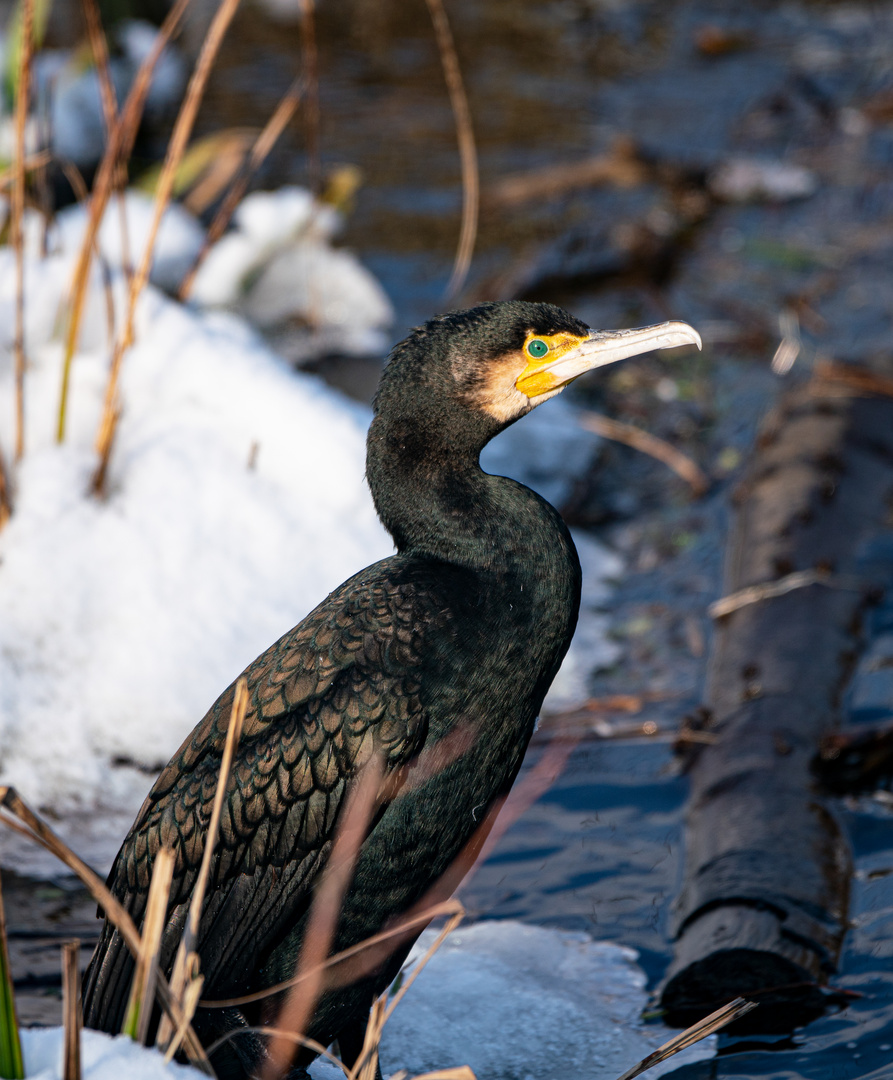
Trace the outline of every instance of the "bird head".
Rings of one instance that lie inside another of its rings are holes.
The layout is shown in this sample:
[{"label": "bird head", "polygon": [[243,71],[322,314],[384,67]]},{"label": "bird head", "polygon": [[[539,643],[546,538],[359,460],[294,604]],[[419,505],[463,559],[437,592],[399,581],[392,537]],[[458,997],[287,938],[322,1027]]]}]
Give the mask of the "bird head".
[{"label": "bird head", "polygon": [[[701,339],[694,329],[683,322],[667,322],[642,328],[611,331],[592,329],[566,311],[552,304],[513,301],[486,303],[470,309],[440,315],[416,330],[393,350],[375,403],[378,412],[398,389],[417,408],[425,398],[437,403],[436,412],[444,412],[446,401],[460,406],[467,416],[477,416],[488,437],[563,390],[571,382],[588,371],[645,352],[691,344],[701,347]],[[425,409],[429,436],[434,415]]]}]

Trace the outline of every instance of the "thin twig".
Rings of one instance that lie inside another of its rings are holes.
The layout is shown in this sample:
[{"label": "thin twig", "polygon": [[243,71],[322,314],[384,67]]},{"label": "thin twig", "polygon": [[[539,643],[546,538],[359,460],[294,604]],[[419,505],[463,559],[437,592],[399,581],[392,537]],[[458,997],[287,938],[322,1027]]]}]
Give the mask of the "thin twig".
[{"label": "thin twig", "polygon": [[712,1034],[755,1008],[757,1004],[739,997],[686,1029],[640,1061],[637,1065],[626,1071],[618,1080],[632,1080],[644,1072]]},{"label": "thin twig", "polygon": [[[394,939],[403,939],[411,932],[426,925],[435,919],[444,916],[451,916],[464,908],[458,900],[452,899],[415,910],[393,925],[363,941],[331,956],[319,965],[319,969],[331,969],[349,961],[368,950],[373,950],[382,945],[390,945],[390,952],[395,948]],[[288,980],[253,993],[234,998],[211,1000],[202,999],[199,1004],[204,1008],[222,1008],[237,1007],[273,996],[298,985],[316,975],[316,969],[300,972]],[[329,978],[326,984],[329,988],[341,985],[342,981]],[[370,966],[377,966],[379,959],[377,955]],[[353,981],[354,976],[350,975],[344,982]]]},{"label": "thin twig", "polygon": [[284,129],[298,108],[303,91],[304,79],[300,77],[293,81],[252,147],[248,161],[228,191],[209,228],[201,249],[180,285],[177,297],[184,303],[191,293],[195,278],[210,249],[222,236],[245,193],[251,180],[270,152]]},{"label": "thin twig", "polygon": [[155,855],[144,917],[140,952],[137,958],[122,1032],[140,1044],[145,1046],[154,1003],[154,990],[157,979],[159,955],[168,906],[175,861],[174,852],[168,848],[161,848]]},{"label": "thin twig", "polygon": [[262,1026],[248,1026],[235,1028],[214,1041],[207,1049],[209,1056],[232,1039],[248,1033],[258,1034],[290,1041],[296,1046],[303,1046],[325,1058],[344,1072],[345,1076],[349,1076],[349,1072],[342,1062],[337,1057],[315,1040],[294,1032],[281,1028]]},{"label": "thin twig", "polygon": [[452,34],[442,0],[426,0],[432,20],[455,121],[460,156],[463,192],[463,209],[460,233],[452,274],[447,289],[447,297],[455,297],[464,285],[470,266],[477,233],[479,208],[479,171],[471,115]]},{"label": "thin twig", "polygon": [[[241,676],[236,685],[215,794],[199,872],[191,897],[189,913],[174,963],[170,980],[171,990],[179,998],[185,990],[188,957],[195,952],[202,910],[210,874],[212,858],[219,834],[219,825],[235,752],[239,742],[249,701],[247,681]],[[166,1050],[172,1031],[169,1025],[163,1021],[158,1034],[158,1044]]]},{"label": "thin twig", "polygon": [[66,339],[57,423],[57,442],[64,441],[71,368],[77,345],[86,296],[93,250],[109,198],[116,185],[121,162],[129,158],[141,119],[153,72],[163,50],[178,25],[191,0],[176,0],[160,29],[151,49],[141,64],[119,117],[108,139],[103,157],[94,181],[89,217],[73,275],[68,328]]},{"label": "thin twig", "polygon": [[[116,92],[111,76],[108,49],[97,0],[81,0],[94,62],[99,78],[101,102],[107,143],[111,139],[118,117],[118,105]],[[128,277],[131,270],[130,262],[129,237],[124,190],[126,182],[126,167],[119,161],[113,187],[116,192],[119,217],[119,228],[121,237],[122,265]]]},{"label": "thin twig", "polygon": [[812,568],[793,572],[774,581],[761,583],[743,588],[712,603],[707,609],[710,617],[714,619],[720,619],[739,609],[765,600],[779,597],[795,590],[814,585],[819,585],[851,591],[859,591],[866,584],[858,578],[840,575],[833,575],[823,570]]},{"label": "thin twig", "polygon": [[12,204],[12,242],[15,253],[16,269],[15,335],[14,342],[15,368],[15,459],[20,460],[24,454],[25,434],[24,378],[25,368],[24,313],[24,223],[25,201],[25,131],[29,106],[34,24],[34,0],[23,0],[22,15],[22,30],[18,77],[16,89],[15,170]]},{"label": "thin twig", "polygon": [[110,139],[117,117],[117,97],[110,73],[109,57],[106,39],[103,30],[97,0],[81,0],[92,54],[99,81],[100,95],[106,138]]},{"label": "thin twig", "polygon": [[73,940],[62,945],[63,1040],[63,1080],[81,1080],[81,1056],[80,1052],[82,1019],[81,984],[79,965],[80,940]]},{"label": "thin twig", "polygon": [[[311,1020],[315,1006],[323,987],[323,965],[334,937],[344,898],[352,880],[357,857],[377,807],[384,768],[381,756],[376,753],[364,766],[353,786],[324,871],[313,900],[295,972],[316,972],[298,992],[296,986],[289,993],[277,1017],[277,1026],[289,1031],[304,1032]],[[274,1037],[268,1047],[268,1055],[261,1075],[263,1080],[273,1080],[287,1073],[294,1055],[294,1043]]]},{"label": "thin twig", "polygon": [[633,141],[624,135],[617,138],[608,153],[571,163],[552,164],[540,169],[505,177],[482,193],[487,206],[513,210],[526,203],[544,201],[581,188],[587,188],[602,184],[611,184],[624,188],[638,186],[646,181],[649,170],[640,157]]},{"label": "thin twig", "polygon": [[124,354],[132,343],[136,305],[149,277],[158,230],[171,196],[177,168],[186,148],[213,64],[225,34],[238,7],[240,0],[222,0],[205,37],[198,59],[168,145],[166,156],[156,195],[153,218],[141,260],[131,280],[126,313],[115,345],[97,440],[99,463],[93,477],[92,488],[97,495],[104,490],[110,455],[119,415],[118,387]]},{"label": "thin twig", "polygon": [[446,939],[457,927],[466,914],[463,909],[452,916],[392,997],[387,990],[377,999],[370,1013],[364,1038],[364,1045],[360,1055],[351,1071],[351,1080],[375,1080],[379,1048],[384,1027],[396,1008],[418,976]]},{"label": "thin twig", "polygon": [[706,475],[693,460],[664,440],[639,428],[590,411],[582,411],[579,421],[582,426],[595,433],[612,440],[629,446],[662,462],[689,484],[695,496],[702,496],[709,488],[709,481]]},{"label": "thin twig", "polygon": [[[10,817],[0,813],[0,821],[43,847],[66,865],[77,875],[119,933],[133,956],[137,958],[140,948],[140,936],[129,913],[114,896],[99,876],[71,850],[39,816],[33,812],[12,787],[0,787],[0,811],[5,811]],[[185,1050],[193,1064],[210,1076],[215,1075],[200,1042],[190,1025],[187,1031]],[[171,994],[168,981],[158,974],[156,994],[162,1006],[177,1026],[182,1022],[182,1010]]]},{"label": "thin twig", "polygon": [[320,137],[319,77],[315,19],[315,0],[300,0],[302,57],[304,74],[307,87],[307,106],[305,110],[305,132],[308,166],[309,186],[314,195],[318,195],[321,184]]}]

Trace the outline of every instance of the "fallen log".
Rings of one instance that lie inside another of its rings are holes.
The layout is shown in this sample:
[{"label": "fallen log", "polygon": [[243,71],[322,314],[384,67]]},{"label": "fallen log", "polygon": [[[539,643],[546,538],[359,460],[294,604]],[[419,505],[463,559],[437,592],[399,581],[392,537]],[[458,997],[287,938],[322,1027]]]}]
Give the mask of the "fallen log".
[{"label": "fallen log", "polygon": [[816,379],[785,394],[759,435],[748,474],[738,489],[725,578],[726,597],[715,606],[716,633],[708,669],[704,716],[715,741],[694,749],[686,821],[686,858],[683,884],[674,909],[675,954],[659,993],[670,1024],[687,1025],[738,994],[761,1004],[744,1022],[749,1030],[783,1031],[816,1017],[829,1002],[825,984],[835,970],[845,930],[851,865],[848,843],[810,768],[822,743],[837,727],[840,696],[860,647],[860,614],[891,578],[872,546],[889,527],[893,492],[893,400],[859,386],[859,380]]}]

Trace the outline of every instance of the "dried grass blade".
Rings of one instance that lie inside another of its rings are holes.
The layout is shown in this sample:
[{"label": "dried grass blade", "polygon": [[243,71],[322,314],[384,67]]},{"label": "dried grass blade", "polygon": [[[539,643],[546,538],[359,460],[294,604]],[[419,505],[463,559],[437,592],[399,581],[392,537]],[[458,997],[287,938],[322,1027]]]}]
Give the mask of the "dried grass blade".
[{"label": "dried grass blade", "polygon": [[[186,985],[187,962],[190,955],[194,954],[205,895],[210,874],[211,863],[219,832],[219,824],[236,748],[240,739],[249,700],[247,681],[242,676],[236,684],[227,732],[208,830],[205,839],[201,866],[192,894],[189,913],[173,967],[170,982],[172,992],[179,998],[183,993]],[[159,1028],[158,1040],[159,1046],[166,1047],[173,1031],[166,1019]]]},{"label": "dried grass blade", "polygon": [[309,185],[314,195],[319,193],[321,177],[320,154],[320,120],[318,54],[316,35],[314,0],[300,0],[302,60],[308,93],[308,101],[305,113],[305,133],[309,170]]},{"label": "dried grass blade", "polygon": [[157,978],[159,955],[174,869],[175,857],[169,848],[161,848],[155,856],[142,931],[141,947],[137,958],[122,1032],[138,1043],[145,1045],[148,1035],[148,1029],[154,1003],[154,991]]},{"label": "dried grass blade", "polygon": [[412,1078],[412,1080],[476,1080],[476,1075],[468,1065],[420,1074]]},{"label": "dried grass blade", "polygon": [[12,242],[15,254],[16,270],[15,333],[14,341],[15,373],[15,460],[21,459],[24,453],[25,439],[24,377],[25,369],[24,314],[24,233],[23,228],[25,205],[25,131],[29,104],[34,30],[34,0],[23,0],[22,15],[22,31],[16,92],[15,157],[15,174],[12,203]]},{"label": "dried grass blade", "polygon": [[272,149],[281,134],[297,110],[303,92],[304,78],[300,77],[293,81],[252,147],[248,162],[241,174],[233,183],[211,223],[201,249],[180,285],[178,296],[181,301],[186,301],[191,293],[195,278],[210,249],[222,236],[244,195],[252,178]]},{"label": "dried grass blade", "polygon": [[386,994],[382,994],[372,1004],[364,1036],[364,1042],[362,1050],[358,1059],[350,1073],[350,1080],[375,1080],[377,1072],[379,1047],[386,1018],[384,1013],[386,1000]]},{"label": "dried grass blade", "polygon": [[81,1080],[81,1034],[82,1022],[81,983],[79,966],[80,940],[75,940],[63,944],[62,952],[63,1034],[63,1080]]},{"label": "dried grass blade", "polygon": [[341,1061],[326,1048],[316,1041],[299,1034],[280,1028],[264,1026],[248,1026],[235,1029],[228,1032],[219,1038],[208,1047],[208,1055],[212,1054],[223,1045],[243,1034],[251,1033],[289,1040],[296,1046],[302,1046],[308,1048],[338,1067],[349,1077],[349,1072]]},{"label": "dried grass blade", "polygon": [[93,481],[94,494],[103,490],[119,412],[118,387],[124,354],[132,342],[136,305],[148,279],[158,230],[170,198],[177,166],[186,148],[213,64],[225,34],[238,7],[240,0],[222,0],[207,32],[169,143],[156,197],[153,218],[140,263],[132,277],[124,323],[115,345],[97,441],[97,449],[100,459]]},{"label": "dried grass blade", "polygon": [[591,412],[583,412],[579,421],[585,428],[614,441],[627,445],[662,462],[689,484],[695,496],[702,496],[709,488],[709,481],[706,475],[693,460],[667,442],[637,427]]},{"label": "dried grass blade", "polygon": [[739,997],[678,1034],[621,1076],[617,1080],[631,1080],[649,1069],[673,1056],[682,1050],[700,1041],[755,1008],[757,1004]]},{"label": "dried grass blade", "polygon": [[117,97],[110,73],[109,56],[107,44],[101,21],[97,0],[82,0],[82,7],[94,62],[98,74],[102,109],[107,139],[111,136],[117,117]]},{"label": "dried grass blade", "polygon": [[434,29],[456,125],[461,165],[463,192],[463,208],[461,229],[452,273],[447,289],[448,298],[456,296],[464,284],[469,270],[477,233],[479,209],[479,174],[476,149],[470,110],[452,34],[442,0],[426,0]]},{"label": "dried grass blade", "polygon": [[188,1027],[197,1009],[204,983],[204,977],[198,974],[197,967],[198,956],[193,952],[190,956],[194,960],[184,992],[181,997],[183,1016],[172,1039],[171,1039],[165,1054],[165,1063],[169,1064],[178,1050],[187,1032]]},{"label": "dried grass blade", "polygon": [[[100,11],[96,0],[81,0],[94,62],[98,74],[102,109],[107,142],[111,138],[117,122],[118,108],[117,96],[111,76],[107,41],[102,27]],[[123,189],[126,183],[126,169],[119,161],[113,186],[117,193],[117,199],[121,237],[122,259],[126,274],[130,269],[130,258],[128,228],[126,212],[126,201],[123,194]]]},{"label": "dried grass blade", "polygon": [[[386,945],[439,917],[452,915],[464,909],[458,900],[452,899],[422,909],[407,916],[387,929],[330,957],[320,965],[320,969],[331,969],[381,945]],[[205,1008],[218,1008],[235,1007],[262,1000],[305,982],[316,974],[316,969],[300,972],[292,978],[261,991],[235,998],[211,1000],[203,1000],[199,1003]],[[327,983],[329,987],[342,985],[342,980],[328,978]],[[377,955],[371,966],[375,966],[381,961]],[[352,977],[343,981],[350,981]]]},{"label": "dried grass blade", "polygon": [[[308,977],[300,992],[295,986],[290,990],[277,1018],[276,1026],[292,1032],[304,1032],[312,1017],[316,1002],[322,990],[325,963],[335,932],[344,897],[352,879],[357,856],[377,807],[384,767],[380,754],[375,753],[363,767],[347,797],[347,802],[320,882],[315,891],[296,968],[298,974],[306,972]],[[287,1073],[294,1055],[294,1042],[273,1036],[268,1048],[268,1055],[261,1074],[262,1080],[274,1080]]]},{"label": "dried grass blade", "polygon": [[[7,816],[0,812],[0,821],[43,847],[71,869],[82,882],[121,935],[134,957],[138,956],[140,948],[140,936],[130,915],[95,872],[74,853],[30,808],[12,787],[0,787],[0,811],[5,811]],[[210,1076],[214,1074],[203,1048],[194,1031],[188,1027],[185,1050],[193,1064]],[[157,997],[175,1025],[182,1023],[182,1010],[171,994],[167,980],[158,975],[156,991]]]},{"label": "dried grass blade", "polygon": [[162,51],[179,24],[191,0],[176,0],[160,29],[151,49],[141,64],[117,122],[110,134],[94,183],[89,217],[72,280],[68,330],[66,340],[57,424],[57,442],[64,441],[71,367],[77,344],[86,296],[93,251],[100,224],[110,197],[118,178],[121,162],[129,157],[141,119],[152,76]]},{"label": "dried grass blade", "polygon": [[0,886],[0,1076],[6,1077],[10,1080],[21,1080],[25,1076],[23,1058],[14,998],[13,983],[9,960],[6,927],[5,912],[2,896],[2,886]]},{"label": "dried grass blade", "polygon": [[417,977],[446,939],[458,926],[465,917],[465,908],[453,915],[442,929],[423,957],[417,962],[412,971],[393,996],[389,999],[387,1009],[382,1022],[386,1023],[401,1000]]}]

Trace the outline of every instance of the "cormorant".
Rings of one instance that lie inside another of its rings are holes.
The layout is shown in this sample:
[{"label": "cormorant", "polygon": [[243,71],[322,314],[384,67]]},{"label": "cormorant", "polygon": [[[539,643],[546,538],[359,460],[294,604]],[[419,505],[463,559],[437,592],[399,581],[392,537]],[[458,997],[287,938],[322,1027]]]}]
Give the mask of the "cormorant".
[{"label": "cormorant", "polygon": [[[383,372],[368,438],[367,477],[378,514],[395,542],[397,553],[355,574],[246,669],[250,701],[228,788],[198,940],[205,999],[229,999],[292,977],[312,897],[360,766],[378,754],[386,779],[347,891],[331,951],[365,940],[422,898],[470,842],[491,805],[507,792],[516,776],[546,692],[570,643],[579,609],[581,573],[573,542],[557,510],[521,483],[481,471],[478,454],[491,438],[588,370],[642,352],[701,341],[684,322],[615,332],[594,331],[559,307],[540,303],[488,303],[434,318],[395,347]],[[108,884],[139,925],[144,915],[154,855],[161,846],[173,847],[176,861],[161,960],[169,971],[199,866],[236,684],[221,695],[156,781],[117,857]],[[359,1052],[371,1002],[394,978],[412,942],[405,944],[356,984],[323,993],[306,1033],[325,1046],[336,1040],[349,1065]],[[85,978],[84,1009],[86,1026],[120,1032],[134,964],[120,936],[107,921]],[[241,1009],[199,1009],[193,1024],[206,1046],[223,1031],[276,1016],[270,1004]],[[246,1078],[264,1055],[263,1041],[247,1032],[226,1044],[212,1059],[221,1078]],[[453,737],[439,769],[412,768]],[[315,1056],[302,1050],[299,1065]]]}]

